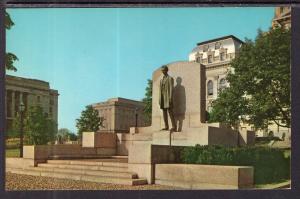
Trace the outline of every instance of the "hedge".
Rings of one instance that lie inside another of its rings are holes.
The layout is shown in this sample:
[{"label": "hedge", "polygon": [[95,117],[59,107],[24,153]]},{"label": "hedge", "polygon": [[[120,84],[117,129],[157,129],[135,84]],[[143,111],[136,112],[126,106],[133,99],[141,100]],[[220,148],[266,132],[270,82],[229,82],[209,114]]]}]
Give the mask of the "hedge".
[{"label": "hedge", "polygon": [[181,155],[181,159],[184,163],[191,164],[202,164],[221,165],[244,166],[254,166],[254,178],[255,184],[263,184],[279,182],[283,180],[290,179],[290,157],[285,157],[285,151],[282,149],[266,147],[240,147],[240,148],[216,146],[203,146],[197,145],[194,147],[186,147],[182,150]]}]

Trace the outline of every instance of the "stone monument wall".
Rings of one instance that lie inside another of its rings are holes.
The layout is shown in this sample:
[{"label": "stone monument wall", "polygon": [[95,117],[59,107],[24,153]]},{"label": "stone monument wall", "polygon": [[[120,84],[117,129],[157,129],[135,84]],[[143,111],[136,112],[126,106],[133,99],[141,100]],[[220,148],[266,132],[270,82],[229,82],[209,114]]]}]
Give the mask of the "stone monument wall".
[{"label": "stone monument wall", "polygon": [[[174,82],[173,99],[174,107],[173,109],[176,122],[179,129],[191,127],[198,127],[205,122],[205,70],[204,66],[198,63],[194,62],[175,62],[167,65],[169,69],[168,74],[174,78]],[[152,126],[154,130],[162,129],[164,126],[162,111],[159,106],[159,87],[160,81],[163,76],[160,68],[153,72],[153,88],[152,111]]]}]

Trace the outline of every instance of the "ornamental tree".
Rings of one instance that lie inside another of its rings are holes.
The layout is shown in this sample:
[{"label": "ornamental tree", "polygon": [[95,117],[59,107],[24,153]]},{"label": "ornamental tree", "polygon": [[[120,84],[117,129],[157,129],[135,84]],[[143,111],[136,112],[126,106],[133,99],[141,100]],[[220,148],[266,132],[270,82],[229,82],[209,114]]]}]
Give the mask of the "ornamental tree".
[{"label": "ornamental tree", "polygon": [[80,137],[82,136],[82,132],[94,132],[98,131],[100,127],[103,127],[103,124],[104,118],[99,116],[98,110],[94,109],[93,108],[93,107],[89,105],[90,106],[86,106],[85,110],[82,111],[79,119],[76,119],[76,126],[78,130],[78,136]]},{"label": "ornamental tree", "polygon": [[148,79],[147,86],[145,90],[146,92],[145,91],[145,96],[142,100],[143,103],[144,101],[145,106],[143,112],[144,110],[145,117],[148,122],[151,122],[152,108],[152,80]]},{"label": "ornamental tree", "polygon": [[[30,107],[28,111],[24,113],[24,123],[23,121],[24,129],[24,135],[28,144],[37,145],[43,145],[55,140],[55,135],[57,131],[56,128],[56,124],[53,120],[49,119],[47,115],[40,106],[33,106],[35,107]],[[19,132],[20,130],[20,114],[18,114],[14,121],[13,126],[14,131]]]}]

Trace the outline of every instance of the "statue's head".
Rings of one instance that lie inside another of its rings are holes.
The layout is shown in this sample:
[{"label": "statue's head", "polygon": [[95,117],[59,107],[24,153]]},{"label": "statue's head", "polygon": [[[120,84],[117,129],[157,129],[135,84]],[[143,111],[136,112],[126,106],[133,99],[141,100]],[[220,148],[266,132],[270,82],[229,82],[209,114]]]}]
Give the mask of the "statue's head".
[{"label": "statue's head", "polygon": [[168,69],[167,65],[163,65],[161,68],[162,73],[165,75],[169,74],[168,73]]}]

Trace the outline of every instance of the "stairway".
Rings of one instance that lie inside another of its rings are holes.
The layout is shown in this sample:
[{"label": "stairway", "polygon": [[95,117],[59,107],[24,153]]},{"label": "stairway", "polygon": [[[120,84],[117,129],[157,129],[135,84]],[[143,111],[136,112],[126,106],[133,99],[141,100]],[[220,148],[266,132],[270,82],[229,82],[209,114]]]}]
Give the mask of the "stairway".
[{"label": "stairway", "polygon": [[92,182],[105,183],[119,184],[126,185],[140,185],[147,184],[147,179],[139,179],[136,173],[128,171],[128,158],[112,157],[107,157],[99,159],[89,159],[67,160],[48,160],[47,163],[41,163],[36,167],[27,167],[23,169],[9,168],[6,169],[7,171],[12,173],[29,175],[50,177],[66,179],[88,181]]}]

